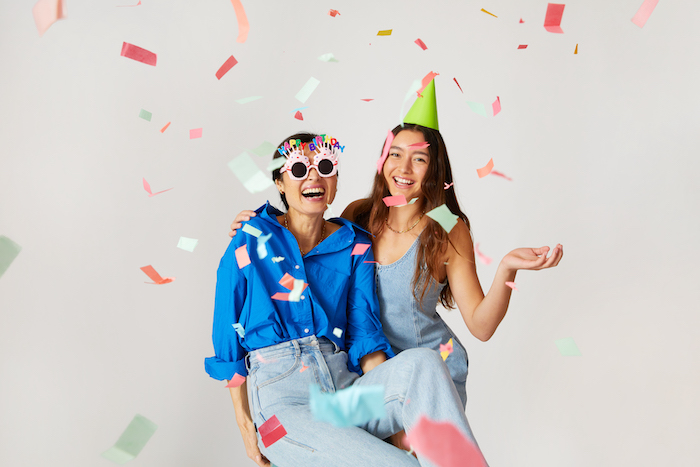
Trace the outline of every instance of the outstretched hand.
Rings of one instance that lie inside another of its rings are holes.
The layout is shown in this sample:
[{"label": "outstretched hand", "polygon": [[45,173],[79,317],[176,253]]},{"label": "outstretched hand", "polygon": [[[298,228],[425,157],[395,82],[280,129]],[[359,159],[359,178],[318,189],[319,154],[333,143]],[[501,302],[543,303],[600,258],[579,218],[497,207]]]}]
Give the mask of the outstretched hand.
[{"label": "outstretched hand", "polygon": [[232,231],[228,232],[230,237],[234,237],[237,233],[236,231],[242,227],[242,222],[249,221],[251,217],[255,217],[256,215],[255,211],[248,210],[244,210],[238,214],[233,222],[230,227]]},{"label": "outstretched hand", "polygon": [[557,266],[563,256],[563,245],[557,244],[548,258],[547,255],[550,249],[548,246],[537,248],[519,248],[512,251],[503,258],[502,264],[509,269],[514,270],[539,270]]}]

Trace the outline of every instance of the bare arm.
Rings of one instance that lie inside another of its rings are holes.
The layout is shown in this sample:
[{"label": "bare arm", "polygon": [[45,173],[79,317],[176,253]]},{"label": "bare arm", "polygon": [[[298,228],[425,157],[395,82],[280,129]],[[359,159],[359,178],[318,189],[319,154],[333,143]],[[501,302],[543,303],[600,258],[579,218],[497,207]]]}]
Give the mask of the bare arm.
[{"label": "bare arm", "polygon": [[244,443],[248,457],[252,459],[259,467],[270,467],[270,461],[262,455],[257,443],[257,438],[255,426],[250,413],[247,394],[247,381],[235,388],[230,388],[231,395],[236,415],[236,420],[240,430]]}]

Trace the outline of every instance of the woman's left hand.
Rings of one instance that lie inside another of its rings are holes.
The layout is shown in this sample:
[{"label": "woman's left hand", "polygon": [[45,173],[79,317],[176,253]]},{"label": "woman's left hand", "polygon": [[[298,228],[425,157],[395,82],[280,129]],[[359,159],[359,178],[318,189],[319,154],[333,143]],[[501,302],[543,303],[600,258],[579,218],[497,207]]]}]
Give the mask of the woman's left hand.
[{"label": "woman's left hand", "polygon": [[548,258],[547,255],[550,249],[548,246],[537,248],[519,248],[512,251],[505,256],[502,261],[502,265],[509,269],[514,271],[519,270],[539,270],[557,266],[563,256],[563,245],[557,244]]}]

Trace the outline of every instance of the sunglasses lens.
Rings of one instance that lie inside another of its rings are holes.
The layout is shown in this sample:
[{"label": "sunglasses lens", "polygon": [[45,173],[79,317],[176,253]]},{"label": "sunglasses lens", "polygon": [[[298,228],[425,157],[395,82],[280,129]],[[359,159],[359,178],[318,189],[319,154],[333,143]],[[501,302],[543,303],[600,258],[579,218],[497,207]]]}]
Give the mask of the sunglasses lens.
[{"label": "sunglasses lens", "polygon": [[292,165],[291,170],[291,174],[298,179],[301,179],[306,177],[307,173],[307,169],[306,165],[301,162],[297,162]]},{"label": "sunglasses lens", "polygon": [[321,175],[328,175],[332,173],[334,167],[332,162],[331,161],[327,159],[322,159],[318,164],[318,170]]}]

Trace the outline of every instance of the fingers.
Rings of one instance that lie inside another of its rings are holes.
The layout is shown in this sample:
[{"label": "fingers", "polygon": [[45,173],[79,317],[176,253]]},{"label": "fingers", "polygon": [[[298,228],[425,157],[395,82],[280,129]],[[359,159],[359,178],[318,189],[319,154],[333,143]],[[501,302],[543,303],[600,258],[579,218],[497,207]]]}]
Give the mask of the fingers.
[{"label": "fingers", "polygon": [[561,259],[563,255],[563,247],[561,244],[557,244],[555,248],[553,249],[552,253],[545,263],[539,268],[542,269],[554,267],[558,264]]}]

